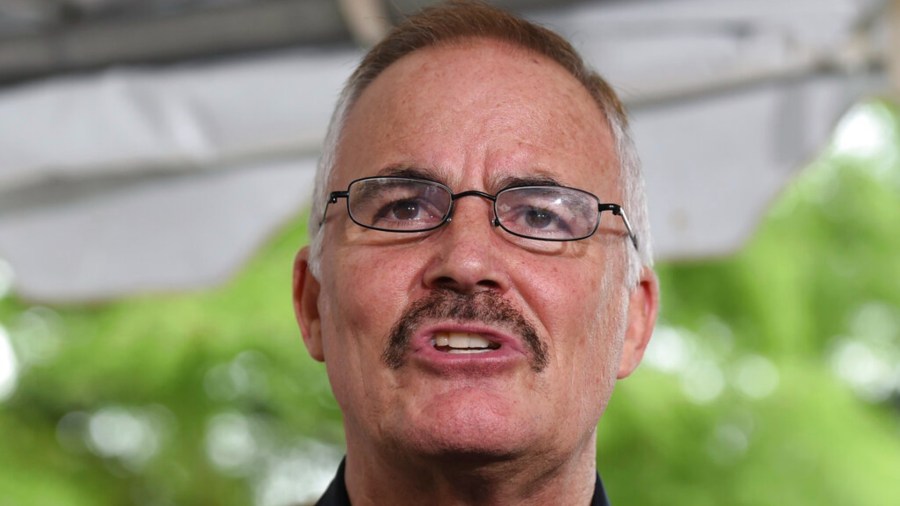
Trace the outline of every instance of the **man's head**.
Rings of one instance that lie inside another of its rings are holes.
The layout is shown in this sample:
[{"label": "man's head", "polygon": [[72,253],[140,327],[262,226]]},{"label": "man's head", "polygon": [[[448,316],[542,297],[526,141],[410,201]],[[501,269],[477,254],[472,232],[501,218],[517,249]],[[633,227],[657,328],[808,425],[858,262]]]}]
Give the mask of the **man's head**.
[{"label": "man's head", "polygon": [[453,44],[472,38],[486,38],[507,43],[547,57],[562,67],[586,89],[600,109],[614,140],[619,169],[619,180],[623,194],[623,206],[628,212],[640,246],[630,259],[629,282],[636,282],[641,266],[652,266],[652,245],[640,162],[630,135],[626,113],[617,95],[603,78],[587,66],[574,48],[558,34],[505,12],[481,4],[462,1],[428,9],[409,19],[369,52],[350,78],[341,94],[330,123],[316,175],[313,204],[309,225],[312,272],[317,272],[321,248],[320,221],[329,192],[336,154],[348,113],[363,92],[387,67],[408,54],[424,48]]},{"label": "man's head", "polygon": [[[334,393],[345,416],[349,465],[354,458],[414,463],[447,459],[451,462],[515,462],[530,458],[556,467],[594,459],[595,426],[605,407],[616,379],[628,375],[640,361],[655,319],[658,288],[649,264],[650,251],[640,174],[620,102],[601,78],[587,70],[573,49],[557,35],[481,4],[461,3],[436,8],[409,19],[368,55],[351,78],[333,118],[317,179],[310,231],[313,246],[300,252],[295,270],[295,305],[307,347],[314,358],[325,362]],[[513,235],[510,230],[539,235],[548,223],[565,238],[577,205],[555,189],[560,185],[595,194],[602,203],[621,203],[638,239],[630,242],[625,220],[605,210],[595,233],[577,241],[547,241]],[[331,192],[346,190],[354,180],[375,176],[403,177],[426,181],[413,199],[409,185],[355,184],[347,208],[338,195],[326,206]],[[358,223],[389,229],[401,218],[407,228],[435,219],[443,202],[453,206],[449,222],[426,232],[400,233],[365,228]],[[545,221],[545,208],[518,214],[514,206],[545,195],[553,195],[557,221]],[[361,218],[358,206],[387,192],[399,192],[403,208],[373,209]],[[534,191],[524,199],[492,197],[509,188],[534,185],[555,188]]]}]

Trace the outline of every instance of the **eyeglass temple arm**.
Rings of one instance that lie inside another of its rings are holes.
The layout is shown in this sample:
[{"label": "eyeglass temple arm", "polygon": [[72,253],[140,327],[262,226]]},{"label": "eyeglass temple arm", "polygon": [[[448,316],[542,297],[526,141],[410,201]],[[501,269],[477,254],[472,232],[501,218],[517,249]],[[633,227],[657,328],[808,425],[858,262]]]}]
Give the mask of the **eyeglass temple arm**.
[{"label": "eyeglass temple arm", "polygon": [[626,214],[622,208],[622,207],[616,204],[601,204],[599,206],[600,211],[608,210],[612,212],[612,214],[620,216],[624,223],[631,241],[636,250],[639,250],[638,241],[636,236],[634,233]]},{"label": "eyeglass temple arm", "polygon": [[324,222],[327,215],[328,205],[336,203],[339,198],[348,198],[350,192],[346,191],[334,191],[329,194],[319,225],[320,227]]}]

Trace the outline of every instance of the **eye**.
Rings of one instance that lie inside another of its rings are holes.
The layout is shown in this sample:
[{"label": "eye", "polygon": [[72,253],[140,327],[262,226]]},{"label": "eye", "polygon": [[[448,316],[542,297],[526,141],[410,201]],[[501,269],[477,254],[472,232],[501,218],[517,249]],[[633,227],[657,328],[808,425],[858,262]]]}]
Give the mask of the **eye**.
[{"label": "eye", "polygon": [[565,233],[570,232],[571,228],[569,224],[558,214],[549,208],[544,207],[521,205],[517,209],[513,209],[504,212],[504,220],[510,226],[517,229],[527,229],[532,233],[536,232],[543,233]]},{"label": "eye", "polygon": [[537,229],[544,229],[552,226],[558,223],[558,217],[552,212],[546,209],[532,208],[524,212],[522,218],[529,227]]},{"label": "eye", "polygon": [[436,209],[419,199],[404,199],[400,200],[392,201],[383,204],[373,217],[374,224],[384,220],[404,222],[402,221],[432,220],[441,218],[441,213],[436,213]]}]

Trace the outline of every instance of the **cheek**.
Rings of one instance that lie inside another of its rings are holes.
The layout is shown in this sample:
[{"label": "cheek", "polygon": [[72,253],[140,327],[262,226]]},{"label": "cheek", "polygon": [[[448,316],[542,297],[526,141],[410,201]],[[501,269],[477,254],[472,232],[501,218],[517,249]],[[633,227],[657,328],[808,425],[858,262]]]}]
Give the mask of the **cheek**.
[{"label": "cheek", "polygon": [[542,285],[545,289],[536,291],[536,300],[530,304],[538,313],[538,319],[545,324],[554,361],[559,363],[561,373],[569,375],[569,384],[583,388],[593,388],[607,390],[616,373],[624,335],[625,292],[621,287],[621,276],[616,276],[614,266],[602,268],[603,263],[584,261],[569,269],[549,269]]},{"label": "cheek", "polygon": [[591,269],[592,264],[578,262],[577,266],[565,265],[556,269],[548,269],[539,278],[536,273],[530,279],[534,289],[529,305],[545,329],[551,364],[540,383],[548,399],[552,399],[554,413],[564,413],[573,426],[588,427],[595,425],[605,409],[615,384],[623,332],[618,322],[622,319],[613,315],[617,304],[613,304],[620,291],[615,289],[615,280],[604,278],[603,270]]},{"label": "cheek", "polygon": [[564,341],[586,345],[598,337],[598,325],[602,323],[608,282],[604,280],[602,272],[586,262],[578,262],[573,265],[566,264],[545,270],[542,274],[538,275],[533,267],[522,272],[534,273],[525,280],[530,283],[534,301],[529,301],[541,320],[547,323],[550,335]]},{"label": "cheek", "polygon": [[363,253],[360,249],[350,250],[336,250],[327,263],[323,262],[323,288],[320,309],[323,325],[322,330],[326,364],[337,396],[341,390],[365,391],[366,383],[363,378],[372,378],[383,373],[384,366],[381,358],[390,329],[399,318],[410,299],[410,273],[401,265],[392,265],[390,258],[381,258],[371,252]]},{"label": "cheek", "polygon": [[382,327],[381,320],[393,318],[395,311],[400,311],[407,302],[410,291],[409,273],[405,272],[410,262],[401,262],[397,255],[380,255],[376,248],[354,247],[335,248],[330,273],[328,293],[334,294],[330,301],[333,322],[353,334],[364,332],[371,337],[384,337],[375,333]]}]

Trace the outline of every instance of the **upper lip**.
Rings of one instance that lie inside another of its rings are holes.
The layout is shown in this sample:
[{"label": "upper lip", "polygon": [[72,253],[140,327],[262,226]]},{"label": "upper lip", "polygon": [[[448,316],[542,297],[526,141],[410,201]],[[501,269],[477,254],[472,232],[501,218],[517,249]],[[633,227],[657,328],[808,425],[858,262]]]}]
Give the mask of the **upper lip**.
[{"label": "upper lip", "polygon": [[526,355],[529,353],[521,338],[513,335],[501,328],[475,322],[439,322],[421,326],[415,333],[410,343],[411,350],[415,351],[428,346],[432,346],[432,340],[437,333],[465,333],[476,334],[500,345],[500,347]]}]

